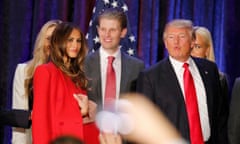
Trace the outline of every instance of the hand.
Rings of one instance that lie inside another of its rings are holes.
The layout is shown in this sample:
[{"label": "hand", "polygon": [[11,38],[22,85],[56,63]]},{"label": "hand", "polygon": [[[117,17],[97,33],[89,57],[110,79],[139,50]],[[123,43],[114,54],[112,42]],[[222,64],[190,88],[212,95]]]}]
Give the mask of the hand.
[{"label": "hand", "polygon": [[92,122],[96,121],[95,120],[96,115],[97,111],[97,104],[91,100],[88,100],[88,115],[83,118],[83,122],[84,124]]},{"label": "hand", "polygon": [[[159,109],[158,107],[157,107],[143,95],[137,94],[131,93],[133,94],[125,94],[125,95],[121,97],[122,102],[119,106],[119,110],[123,113],[127,114],[129,117],[135,123],[131,124],[134,128],[127,134],[122,136],[127,139],[134,142],[141,143],[155,143],[153,144],[162,143],[173,143],[186,144],[186,143],[181,137],[179,133],[176,129],[172,124]],[[151,132],[147,133],[146,134],[146,130],[151,130]]]},{"label": "hand", "polygon": [[27,119],[32,120],[32,110],[30,114],[29,113],[29,118]]},{"label": "hand", "polygon": [[74,98],[76,99],[81,110],[81,112],[82,116],[86,116],[88,113],[88,108],[89,110],[88,105],[89,105],[88,102],[88,97],[86,95],[80,94],[73,94]]},{"label": "hand", "polygon": [[122,144],[122,140],[120,136],[121,135],[110,133],[101,133],[99,136],[100,143],[103,144]]}]

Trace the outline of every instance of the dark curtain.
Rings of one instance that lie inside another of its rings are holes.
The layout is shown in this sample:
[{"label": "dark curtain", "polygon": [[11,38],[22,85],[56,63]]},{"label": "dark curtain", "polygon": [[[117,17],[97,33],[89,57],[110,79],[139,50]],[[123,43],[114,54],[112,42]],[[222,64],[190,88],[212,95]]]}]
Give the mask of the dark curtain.
[{"label": "dark curtain", "polygon": [[[124,0],[128,6],[128,15],[131,29],[137,40],[137,53],[140,58],[145,61],[146,67],[148,67],[160,60],[167,55],[162,39],[162,34],[165,23],[176,18],[183,18],[192,20],[195,25],[205,26],[211,31],[213,38],[215,50],[216,62],[220,70],[225,72],[228,76],[230,91],[235,78],[240,75],[240,45],[238,42],[239,38],[237,35],[240,31],[240,9],[238,9],[240,2],[237,0]],[[69,21],[78,24],[85,34],[87,33],[89,21],[90,21],[95,0],[0,0],[0,63],[1,67],[0,74],[0,107],[6,109],[11,109],[12,93],[12,81],[15,69],[17,64],[29,60],[32,56],[33,45],[37,34],[44,23],[51,19],[59,19],[65,21]],[[10,143],[11,135],[10,127],[0,128],[0,143]]]}]

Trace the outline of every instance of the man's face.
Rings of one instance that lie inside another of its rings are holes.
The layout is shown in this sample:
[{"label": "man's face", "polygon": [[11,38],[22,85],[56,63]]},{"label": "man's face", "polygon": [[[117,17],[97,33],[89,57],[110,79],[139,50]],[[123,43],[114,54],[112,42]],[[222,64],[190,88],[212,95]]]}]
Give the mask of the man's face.
[{"label": "man's face", "polygon": [[179,28],[171,26],[169,26],[166,30],[166,36],[164,40],[164,42],[170,56],[171,56],[175,59],[179,61],[185,62],[188,59],[190,55],[191,49],[191,42],[192,44],[190,33],[189,35],[188,29],[184,28]]},{"label": "man's face", "polygon": [[116,51],[118,49],[121,38],[124,38],[125,34],[126,36],[127,29],[122,29],[119,21],[115,19],[111,19],[103,18],[99,20],[99,27],[97,28],[99,36],[100,42],[103,48],[107,51]]}]

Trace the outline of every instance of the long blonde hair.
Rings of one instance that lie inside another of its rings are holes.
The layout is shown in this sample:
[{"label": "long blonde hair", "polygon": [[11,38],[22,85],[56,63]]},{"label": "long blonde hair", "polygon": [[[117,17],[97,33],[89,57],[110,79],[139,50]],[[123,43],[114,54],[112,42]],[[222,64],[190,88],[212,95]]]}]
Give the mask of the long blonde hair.
[{"label": "long blonde hair", "polygon": [[33,57],[30,61],[27,62],[26,73],[26,78],[24,83],[25,91],[25,95],[29,97],[33,96],[32,95],[32,82],[34,73],[37,66],[48,62],[49,58],[49,54],[47,52],[46,54],[45,45],[45,36],[48,29],[52,27],[56,27],[57,25],[61,23],[61,21],[59,20],[51,20],[49,21],[43,25],[40,31],[37,36],[34,46]]},{"label": "long blonde hair", "polygon": [[207,28],[198,26],[195,26],[193,30],[193,38],[196,39],[196,36],[197,34],[201,36],[204,40],[205,45],[209,48],[209,52],[206,56],[206,59],[211,60],[209,61],[215,62],[215,58],[213,44],[211,34]]}]

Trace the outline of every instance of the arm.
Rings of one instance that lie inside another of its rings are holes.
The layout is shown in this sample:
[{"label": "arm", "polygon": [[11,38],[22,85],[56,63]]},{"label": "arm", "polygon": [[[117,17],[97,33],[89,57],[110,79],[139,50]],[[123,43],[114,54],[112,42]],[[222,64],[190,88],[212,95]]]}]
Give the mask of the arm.
[{"label": "arm", "polygon": [[155,105],[142,95],[134,93],[123,94],[118,103],[116,113],[107,111],[103,111],[98,113],[96,121],[97,125],[101,131],[100,140],[101,144],[120,144],[121,140],[120,135],[127,140],[134,143],[159,144],[175,143],[178,144],[186,144],[187,142],[181,137],[179,133],[176,129],[168,120],[164,115]]},{"label": "arm", "polygon": [[229,140],[230,144],[239,143],[240,143],[239,134],[240,136],[240,113],[239,109],[240,99],[240,78],[236,79],[233,87],[231,101],[230,105],[230,109],[228,125],[228,132]]},{"label": "arm", "polygon": [[143,72],[142,71],[139,75],[138,79],[137,80],[137,87],[136,91],[143,94],[143,95],[148,97],[149,98],[153,101],[154,100],[153,97],[154,96],[153,91],[152,85],[150,80],[147,75]]},{"label": "arm", "polygon": [[46,68],[42,66],[40,66],[35,70],[33,82],[34,88],[33,93],[34,91],[34,100],[32,118],[32,135],[34,144],[46,144],[50,138],[52,133],[52,129],[50,124],[52,119],[51,115],[50,98],[50,92],[51,94],[50,87],[50,74]]},{"label": "arm", "polygon": [[[13,109],[28,109],[28,97],[29,96],[25,95],[25,89],[24,85],[25,79],[25,69],[26,64],[18,64],[15,73],[13,83],[13,100],[12,104]],[[12,134],[12,142],[13,144],[22,143],[26,143],[27,136],[26,131],[24,128],[17,127],[13,127]],[[30,120],[29,122],[28,119],[25,122],[27,123],[24,125],[29,125],[28,129],[30,126]],[[24,117],[19,117],[18,120],[20,121],[24,119]],[[26,129],[26,126],[25,127]]]},{"label": "arm", "polygon": [[[30,126],[30,120],[29,122],[30,113],[29,111],[21,110],[1,110],[0,113],[0,125],[7,125],[17,127],[29,128]],[[21,120],[18,119],[21,118]]]},{"label": "arm", "polygon": [[228,98],[226,94],[227,93],[224,93],[219,76],[219,74],[217,66],[215,66],[215,72],[214,76],[216,76],[216,80],[218,80],[215,82],[217,86],[217,93],[215,94],[219,97],[215,97],[215,101],[214,103],[218,102],[217,111],[217,119],[215,119],[216,124],[217,122],[217,127],[216,127],[218,135],[218,139],[217,143],[222,144],[228,144],[228,139],[227,135],[228,127],[227,127],[229,112],[229,107]]}]

